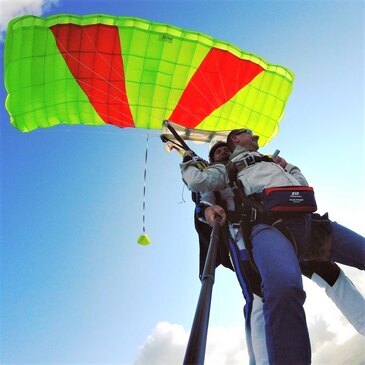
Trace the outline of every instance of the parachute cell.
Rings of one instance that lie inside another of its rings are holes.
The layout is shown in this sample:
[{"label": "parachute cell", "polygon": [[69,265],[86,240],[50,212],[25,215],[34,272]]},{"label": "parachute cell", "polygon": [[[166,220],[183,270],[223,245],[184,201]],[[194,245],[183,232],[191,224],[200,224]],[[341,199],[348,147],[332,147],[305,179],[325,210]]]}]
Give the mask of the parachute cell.
[{"label": "parachute cell", "polygon": [[24,132],[60,124],[114,125],[120,127],[135,127],[161,130],[163,120],[168,119],[185,131],[193,129],[196,133],[184,133],[187,139],[201,139],[199,135],[206,134],[210,138],[217,132],[228,131],[235,128],[249,128],[259,135],[262,146],[276,135],[291,90],[294,77],[290,71],[283,67],[272,65],[259,57],[243,51],[232,45],[200,33],[137,18],[100,15],[79,16],[71,15],[60,15],[47,18],[28,16],[13,19],[9,25],[5,45],[5,83],[8,93],[6,104],[13,125]]}]

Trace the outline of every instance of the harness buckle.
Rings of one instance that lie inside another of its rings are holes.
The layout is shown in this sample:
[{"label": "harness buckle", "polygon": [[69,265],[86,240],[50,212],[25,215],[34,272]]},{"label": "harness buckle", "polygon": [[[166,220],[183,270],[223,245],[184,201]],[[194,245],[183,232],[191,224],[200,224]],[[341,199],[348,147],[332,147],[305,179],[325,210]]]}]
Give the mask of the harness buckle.
[{"label": "harness buckle", "polygon": [[248,156],[244,158],[244,160],[247,166],[250,166],[256,163],[255,157],[252,155],[248,155]]},{"label": "harness buckle", "polygon": [[234,162],[235,166],[236,166],[237,172],[239,172],[245,169],[250,166],[255,164],[258,160],[257,156],[251,155],[245,155],[240,161]]},{"label": "harness buckle", "polygon": [[250,223],[252,223],[256,221],[257,219],[257,209],[252,207],[251,208],[251,212]]}]

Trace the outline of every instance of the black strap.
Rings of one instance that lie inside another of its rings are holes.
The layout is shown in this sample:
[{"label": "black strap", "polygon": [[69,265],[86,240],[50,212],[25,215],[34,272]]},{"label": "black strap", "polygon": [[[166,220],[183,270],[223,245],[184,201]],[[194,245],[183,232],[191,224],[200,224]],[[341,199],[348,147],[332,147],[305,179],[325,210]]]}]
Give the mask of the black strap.
[{"label": "black strap", "polygon": [[236,165],[236,168],[238,172],[250,166],[260,162],[274,162],[274,160],[268,156],[267,155],[255,156],[257,155],[248,154],[240,159],[239,161],[233,162],[232,163]]},{"label": "black strap", "polygon": [[169,142],[169,143],[173,144],[172,148],[176,147],[177,149],[181,149],[185,150],[185,149],[182,145],[171,139],[170,139],[165,135],[160,135],[160,137],[163,143]]},{"label": "black strap", "polygon": [[238,171],[236,165],[231,162],[226,165],[226,169],[229,179],[229,184],[231,187],[234,194],[234,203],[236,208],[235,210],[239,212],[239,219],[237,216],[233,217],[228,217],[236,220],[241,230],[242,236],[247,250],[248,260],[251,266],[255,272],[259,272],[253,258],[251,238],[251,233],[253,225],[253,221],[255,217],[252,216],[253,212],[256,216],[256,209],[247,201],[249,200],[246,196],[244,192],[242,182],[238,179],[237,175]]},{"label": "black strap", "polygon": [[[175,138],[180,144],[180,146],[178,146],[186,151],[187,151],[191,150],[189,146],[187,145],[183,139],[176,131],[171,125],[168,120],[164,120],[163,123],[169,130]],[[177,143],[168,139],[166,136],[163,137],[167,139],[164,141],[163,139],[163,142],[167,141],[167,140],[177,145]],[[162,140],[162,137],[161,138]]]}]

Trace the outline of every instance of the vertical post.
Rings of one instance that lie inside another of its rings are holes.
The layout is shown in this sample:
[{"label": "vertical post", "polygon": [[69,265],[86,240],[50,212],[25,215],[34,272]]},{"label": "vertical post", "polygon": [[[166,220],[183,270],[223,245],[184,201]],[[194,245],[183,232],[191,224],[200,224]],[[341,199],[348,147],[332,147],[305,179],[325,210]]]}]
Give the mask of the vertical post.
[{"label": "vertical post", "polygon": [[184,360],[184,365],[200,365],[204,364],[204,361],[210,312],[213,284],[214,286],[216,258],[219,239],[220,219],[217,218],[213,227],[212,231],[207,255],[201,280],[202,284],[190,335]]}]

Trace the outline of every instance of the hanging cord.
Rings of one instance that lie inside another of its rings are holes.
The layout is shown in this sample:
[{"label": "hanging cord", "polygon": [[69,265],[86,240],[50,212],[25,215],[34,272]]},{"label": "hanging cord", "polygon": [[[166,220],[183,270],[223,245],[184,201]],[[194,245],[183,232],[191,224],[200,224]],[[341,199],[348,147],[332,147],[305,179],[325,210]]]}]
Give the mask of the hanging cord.
[{"label": "hanging cord", "polygon": [[147,132],[146,143],[145,157],[144,176],[143,197],[142,219],[143,223],[143,231],[141,235],[139,237],[137,241],[140,244],[146,246],[144,245],[148,245],[151,243],[150,239],[146,233],[145,225],[146,205],[146,182],[147,172],[148,152],[148,145],[149,135]]},{"label": "hanging cord", "polygon": [[181,193],[181,201],[177,203],[179,204],[184,203],[186,203],[185,199],[184,198],[184,193],[186,185],[184,183],[183,186]]}]

